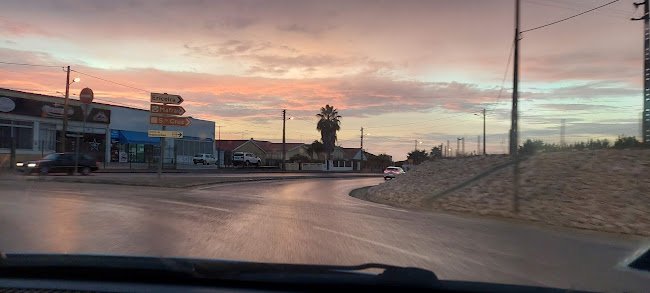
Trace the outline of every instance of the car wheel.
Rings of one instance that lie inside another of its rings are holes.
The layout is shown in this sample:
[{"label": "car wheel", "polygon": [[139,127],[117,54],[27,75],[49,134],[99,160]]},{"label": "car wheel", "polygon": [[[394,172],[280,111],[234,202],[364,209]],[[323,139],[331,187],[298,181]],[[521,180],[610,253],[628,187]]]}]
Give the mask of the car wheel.
[{"label": "car wheel", "polygon": [[248,167],[250,164],[250,162],[249,161],[245,161],[244,165],[246,166],[244,167]]},{"label": "car wheel", "polygon": [[39,174],[42,175],[48,175],[49,171],[49,168],[47,167],[41,167],[39,171]]},{"label": "car wheel", "polygon": [[197,161],[193,161],[193,162],[196,166],[197,162]]},{"label": "car wheel", "polygon": [[90,174],[91,172],[91,171],[90,167],[83,167],[81,170],[81,174],[85,176]]}]

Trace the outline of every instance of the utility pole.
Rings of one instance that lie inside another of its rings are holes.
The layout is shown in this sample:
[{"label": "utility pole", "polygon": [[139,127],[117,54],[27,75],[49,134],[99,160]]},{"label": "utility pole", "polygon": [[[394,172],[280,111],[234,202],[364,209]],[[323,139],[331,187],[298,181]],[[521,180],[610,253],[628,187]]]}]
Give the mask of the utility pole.
[{"label": "utility pole", "polygon": [[562,119],[560,123],[560,148],[563,148],[564,146],[564,136],[566,133],[566,129],[564,123],[567,121],[564,119]]},{"label": "utility pole", "polygon": [[[218,126],[218,147],[217,160],[218,158],[217,168],[220,168],[223,163],[221,152],[221,145],[220,132],[221,126]],[[225,160],[225,155],[224,158]]]},{"label": "utility pole", "polygon": [[361,154],[359,166],[360,172],[362,169],[362,168],[361,164],[363,160],[364,156],[363,141],[364,134],[364,130],[363,127],[361,127],[360,132],[361,132],[360,139],[360,150]]},{"label": "utility pole", "polygon": [[417,147],[418,141],[417,138],[415,141],[414,139],[415,148],[414,146],[415,151],[417,151]]},{"label": "utility pole", "polygon": [[477,137],[477,153],[475,154],[480,155],[480,140],[481,136],[479,134]]},{"label": "utility pole", "polygon": [[637,7],[643,4],[644,8],[644,13],[642,17],[638,18],[632,18],[633,21],[644,20],[644,90],[642,120],[642,142],[645,144],[650,144],[650,17],[649,13],[650,5],[649,0],[646,0],[642,2],[636,2],[633,4]]},{"label": "utility pole", "polygon": [[518,144],[518,81],[519,59],[519,33],[520,14],[520,0],[515,0],[515,24],[514,47],[513,91],[512,98],[512,106],[510,138],[510,155],[514,161],[513,182],[513,212],[518,213],[519,205],[518,201],[519,195],[519,167]]},{"label": "utility pole", "polygon": [[285,151],[286,145],[285,147],[286,139],[286,109],[284,109],[283,111],[282,109],[283,121],[283,129],[282,148],[282,167],[281,165],[283,172],[285,169]]},{"label": "utility pole", "polygon": [[70,66],[67,66],[67,71],[66,81],[65,98],[63,116],[62,133],[61,131],[60,148],[61,152],[65,152],[66,150],[66,137],[68,121],[69,96],[70,76]]},{"label": "utility pole", "polygon": [[459,154],[458,150],[460,149],[460,142],[461,138],[459,137],[457,138],[457,142],[456,157],[460,156],[459,155]]},{"label": "utility pole", "polygon": [[461,155],[464,156],[465,156],[465,143],[464,138],[465,137],[461,138],[462,142],[462,151]]},{"label": "utility pole", "polygon": [[447,140],[447,146],[445,150],[446,150],[447,154],[448,157],[452,157],[451,151],[450,148],[450,140]]},{"label": "utility pole", "polygon": [[483,109],[483,154],[485,157],[486,153],[486,109]]}]

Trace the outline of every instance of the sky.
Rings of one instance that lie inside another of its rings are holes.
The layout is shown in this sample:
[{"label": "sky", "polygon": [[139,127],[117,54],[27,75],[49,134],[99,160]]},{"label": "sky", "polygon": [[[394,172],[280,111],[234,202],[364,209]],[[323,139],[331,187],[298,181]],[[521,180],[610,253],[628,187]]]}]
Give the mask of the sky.
[{"label": "sky", "polygon": [[[386,153],[401,161],[415,147],[428,150],[449,140],[455,150],[457,138],[465,137],[465,152],[476,152],[478,136],[482,134],[482,109],[486,109],[487,153],[507,152],[512,92],[512,48],[514,36],[514,0],[350,1],[228,1],[174,0],[141,1],[57,0],[47,1],[3,0],[0,12],[0,61],[52,66],[25,66],[0,64],[0,87],[51,95],[65,91],[65,74],[60,66],[72,66],[71,78],[80,77],[82,82],[72,84],[70,92],[77,95],[84,86],[93,89],[97,102],[148,108],[150,91],[180,94],[185,100],[186,116],[214,121],[220,127],[221,139],[250,139],[282,141],[282,109],[296,119],[287,121],[287,142],[310,142],[319,138],[316,115],[325,104],[336,106],[342,118],[337,143],[344,147],[360,147],[360,128],[364,128],[364,149],[375,154]],[[642,16],[642,7],[635,9],[632,0],[621,0],[616,3],[560,23],[523,33],[520,42],[519,125],[520,141],[530,138],[559,143],[561,120],[565,121],[567,142],[617,138],[620,134],[639,136],[642,105],[643,23],[629,18]],[[521,30],[528,30],[587,10],[612,0],[521,0]]]}]

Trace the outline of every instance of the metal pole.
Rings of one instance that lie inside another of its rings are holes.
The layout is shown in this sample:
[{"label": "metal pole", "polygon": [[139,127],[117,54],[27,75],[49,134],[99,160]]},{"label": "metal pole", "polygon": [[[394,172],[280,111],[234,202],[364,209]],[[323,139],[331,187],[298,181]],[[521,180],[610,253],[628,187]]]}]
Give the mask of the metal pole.
[{"label": "metal pole", "polygon": [[[222,163],[221,154],[221,147],[220,130],[221,126],[218,126],[218,145],[218,159],[219,161],[217,165],[217,168],[220,168],[223,162]],[[225,160],[225,155],[224,158]]]},{"label": "metal pole", "polygon": [[362,163],[364,155],[363,143],[364,131],[362,126],[360,130],[361,134],[360,139],[360,143],[361,155],[359,165],[359,171],[363,170],[362,169]]},{"label": "metal pole", "polygon": [[16,144],[15,127],[12,125],[10,129],[11,133],[10,150],[10,169],[14,169],[16,166]]},{"label": "metal pole", "polygon": [[457,138],[457,142],[456,157],[460,156],[459,155],[458,149],[459,151],[460,149],[460,142],[461,138]]},{"label": "metal pole", "polygon": [[[75,147],[76,151],[75,161],[75,165],[74,174],[76,175],[78,172],[78,164],[81,145],[80,141],[80,137],[81,136],[77,135]],[[82,136],[86,137],[85,136],[85,134],[86,118],[85,111],[83,111],[83,106],[82,108],[83,113]]]},{"label": "metal pole", "polygon": [[445,150],[447,154],[448,157],[452,157],[452,155],[450,149],[450,140],[447,140],[447,146]]},{"label": "metal pole", "polygon": [[481,136],[479,134],[477,137],[477,151],[476,155],[480,155],[480,140]]},{"label": "metal pole", "polygon": [[644,5],[644,13],[642,17],[638,18],[632,18],[633,21],[640,20],[644,20],[644,79],[643,102],[643,106],[641,126],[641,132],[642,142],[645,144],[650,144],[650,14],[650,0],[646,0],[642,2],[634,2],[635,7],[642,5]]},{"label": "metal pole", "polygon": [[68,121],[69,96],[70,76],[70,66],[67,66],[66,85],[65,96],[64,109],[63,118],[62,133],[60,141],[61,143],[60,148],[61,152],[65,152],[66,150],[66,136]]},{"label": "metal pole", "polygon": [[486,155],[486,109],[483,109],[483,155]]},{"label": "metal pole", "polygon": [[519,59],[519,34],[520,12],[520,0],[515,0],[515,35],[514,58],[513,81],[512,112],[510,147],[510,153],[514,161],[513,180],[513,200],[512,205],[513,212],[517,213],[519,209],[519,205],[518,201],[519,195],[519,167],[518,144],[518,81]]},{"label": "metal pole", "polygon": [[282,148],[282,166],[281,166],[283,171],[286,170],[285,159],[285,152],[286,128],[286,109],[284,109],[283,111],[282,109],[283,119],[283,129]]},{"label": "metal pole", "polygon": [[[165,138],[163,137],[161,137],[160,153],[159,158],[157,174],[157,178],[160,179],[161,179],[162,170],[163,166],[164,156]],[[164,124],[162,127],[162,131],[164,131],[166,130],[166,126]],[[167,103],[163,103],[163,105],[167,105]]]},{"label": "metal pole", "polygon": [[465,156],[465,145],[464,136],[462,139],[462,156]]}]

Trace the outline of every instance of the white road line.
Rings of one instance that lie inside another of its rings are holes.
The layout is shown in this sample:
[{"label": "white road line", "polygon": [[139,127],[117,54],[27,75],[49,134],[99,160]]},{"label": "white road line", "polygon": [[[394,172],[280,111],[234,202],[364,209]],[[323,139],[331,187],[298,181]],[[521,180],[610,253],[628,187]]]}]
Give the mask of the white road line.
[{"label": "white road line", "polygon": [[168,203],[182,205],[194,207],[204,208],[209,209],[222,211],[227,212],[232,212],[231,210],[227,209],[214,207],[187,203],[175,201],[167,200],[158,200],[159,202],[163,202]]},{"label": "white road line", "polygon": [[405,210],[391,207],[384,206],[379,204],[369,204],[361,200],[358,200],[361,202],[353,201],[348,199],[344,199],[342,200],[349,203],[352,205],[362,207],[368,207],[379,208],[397,211],[408,213],[412,213],[412,211]]},{"label": "white road line", "polygon": [[397,247],[382,243],[368,239],[341,232],[339,232],[329,229],[317,226],[314,226],[314,228],[320,230],[343,236],[357,240],[361,241],[393,250],[401,253],[406,254],[423,259],[429,261],[433,261],[427,256],[423,255],[405,250]]}]

